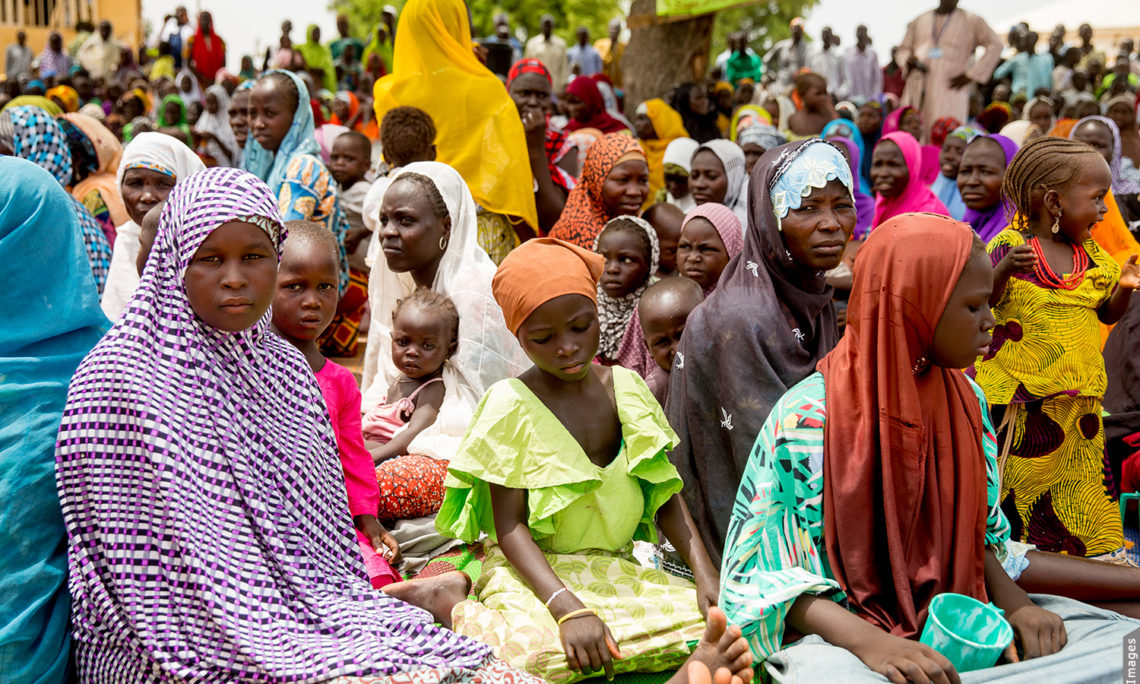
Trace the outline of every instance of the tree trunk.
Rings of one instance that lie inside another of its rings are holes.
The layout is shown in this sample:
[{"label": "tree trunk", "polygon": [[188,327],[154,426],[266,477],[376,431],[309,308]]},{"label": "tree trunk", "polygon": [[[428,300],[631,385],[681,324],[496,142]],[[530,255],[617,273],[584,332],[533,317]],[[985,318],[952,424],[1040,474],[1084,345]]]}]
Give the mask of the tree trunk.
[{"label": "tree trunk", "polygon": [[633,0],[629,20],[631,35],[622,62],[626,115],[631,118],[637,105],[645,100],[663,96],[679,83],[696,80],[703,77],[707,70],[715,14],[711,14],[655,24],[655,0]]}]

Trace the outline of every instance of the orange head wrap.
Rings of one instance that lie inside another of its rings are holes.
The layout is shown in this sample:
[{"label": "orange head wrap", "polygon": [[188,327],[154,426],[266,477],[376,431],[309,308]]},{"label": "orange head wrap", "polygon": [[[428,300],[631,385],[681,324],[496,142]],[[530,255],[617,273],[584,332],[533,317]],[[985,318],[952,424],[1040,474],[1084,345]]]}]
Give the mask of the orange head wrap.
[{"label": "orange head wrap", "polygon": [[598,280],[604,269],[605,261],[601,255],[563,241],[551,238],[530,239],[509,253],[498,268],[492,280],[492,293],[502,310],[508,329],[516,335],[523,322],[541,305],[557,297],[569,294],[581,294],[596,302]]}]

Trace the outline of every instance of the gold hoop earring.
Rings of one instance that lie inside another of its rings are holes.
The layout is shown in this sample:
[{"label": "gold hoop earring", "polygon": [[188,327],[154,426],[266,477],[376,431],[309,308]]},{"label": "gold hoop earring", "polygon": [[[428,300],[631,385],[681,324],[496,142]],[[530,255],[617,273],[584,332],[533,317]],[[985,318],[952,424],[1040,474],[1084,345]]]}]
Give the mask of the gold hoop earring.
[{"label": "gold hoop earring", "polygon": [[439,246],[440,251],[445,251],[448,244],[448,237],[445,235],[440,237]]}]

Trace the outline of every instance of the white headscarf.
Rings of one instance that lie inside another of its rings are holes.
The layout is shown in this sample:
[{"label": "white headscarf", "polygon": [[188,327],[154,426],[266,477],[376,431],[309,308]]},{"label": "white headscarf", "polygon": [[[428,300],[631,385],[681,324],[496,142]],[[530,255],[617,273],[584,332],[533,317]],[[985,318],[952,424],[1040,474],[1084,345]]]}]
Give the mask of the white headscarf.
[{"label": "white headscarf", "polygon": [[218,112],[212,115],[205,107],[193,130],[198,133],[205,132],[220,140],[222,144],[215,140],[209,138],[206,143],[206,153],[215,159],[220,166],[232,167],[237,165],[234,155],[238,155],[240,151],[230,125],[228,115],[230,98],[225,89],[220,85],[212,85],[206,89],[205,96],[213,95],[218,103]]},{"label": "white headscarf", "polygon": [[[427,177],[434,183],[444,201],[451,220],[450,237],[430,289],[451,299],[459,313],[459,337],[457,352],[445,365],[443,378],[446,392],[437,422],[413,440],[412,452],[450,460],[484,392],[496,382],[516,375],[530,365],[516,339],[506,328],[502,312],[492,295],[491,283],[496,267],[478,243],[475,203],[464,181],[452,167],[438,162],[416,162],[401,168],[390,177],[390,183],[407,173],[416,173]],[[384,400],[388,387],[400,375],[391,360],[391,330],[393,313],[399,301],[413,292],[416,286],[410,274],[392,272],[381,253],[373,264],[369,279],[369,296],[372,313],[362,381],[363,393],[362,406],[365,414]],[[371,192],[365,204],[365,219],[377,229],[378,198]]]},{"label": "white headscarf", "polygon": [[726,194],[722,204],[730,208],[740,221],[742,226],[748,226],[748,175],[746,169],[746,160],[743,152],[739,145],[731,141],[722,139],[714,139],[705,143],[698,148],[697,152],[707,149],[715,154],[720,161],[725,170],[727,185]]},{"label": "white headscarf", "polygon": [[[663,156],[663,164],[666,168],[667,174],[669,165],[676,165],[685,170],[687,175],[691,168],[691,159],[700,145],[693,138],[683,137],[672,140],[667,146]],[[696,205],[691,193],[681,198],[674,197],[666,189],[666,201],[686,213]]]},{"label": "white headscarf", "polygon": [[[124,148],[116,175],[116,185],[121,189],[126,171],[133,168],[145,168],[167,173],[175,178],[176,185],[205,167],[200,158],[188,147],[178,140],[168,135],[155,132],[144,132],[134,137]],[[138,286],[139,278],[136,263],[140,248],[140,226],[131,219],[117,227],[111,262],[106,285],[101,301],[101,306],[105,314],[112,322],[120,317]]]}]

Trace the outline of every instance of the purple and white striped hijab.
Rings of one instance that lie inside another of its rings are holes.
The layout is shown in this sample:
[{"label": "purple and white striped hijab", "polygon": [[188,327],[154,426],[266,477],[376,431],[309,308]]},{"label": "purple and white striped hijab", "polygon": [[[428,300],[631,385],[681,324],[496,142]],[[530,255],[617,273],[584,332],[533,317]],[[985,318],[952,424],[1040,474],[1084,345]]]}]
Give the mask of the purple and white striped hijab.
[{"label": "purple and white striped hijab", "polygon": [[385,675],[425,668],[481,666],[490,658],[490,648],[433,625],[431,615],[371,588],[355,541],[336,444],[317,382],[300,352],[269,330],[269,312],[252,329],[227,334],[198,321],[186,296],[183,275],[189,260],[213,229],[231,220],[250,220],[266,230],[280,251],[286,235],[272,194],[262,181],[241,170],[217,168],[197,173],[178,185],[168,198],[154,247],[136,293],[123,316],[85,359],[72,379],[57,446],[57,482],[69,539],[70,586],[80,679],[87,682],[216,681],[321,681],[341,675]]}]

